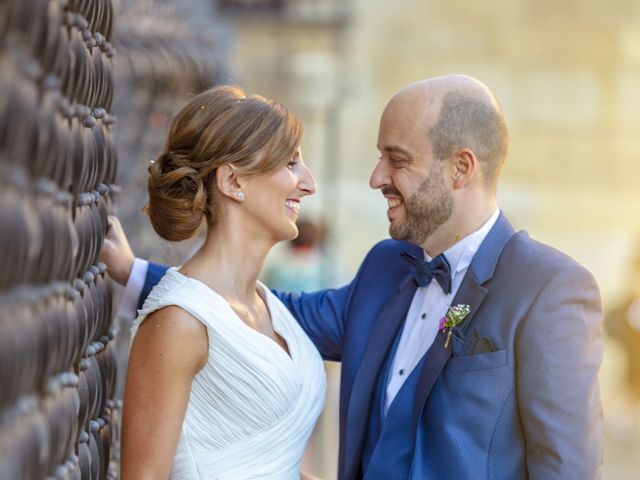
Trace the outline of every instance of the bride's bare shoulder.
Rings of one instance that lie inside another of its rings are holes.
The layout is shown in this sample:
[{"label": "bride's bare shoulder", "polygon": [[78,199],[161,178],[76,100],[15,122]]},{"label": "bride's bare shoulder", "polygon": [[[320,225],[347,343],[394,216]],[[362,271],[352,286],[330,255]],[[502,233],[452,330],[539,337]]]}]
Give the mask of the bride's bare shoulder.
[{"label": "bride's bare shoulder", "polygon": [[136,350],[140,353],[154,357],[162,356],[175,358],[181,363],[186,362],[194,366],[198,372],[207,361],[208,345],[207,329],[204,324],[181,307],[174,305],[168,305],[149,314],[139,328],[132,345],[132,355]]}]

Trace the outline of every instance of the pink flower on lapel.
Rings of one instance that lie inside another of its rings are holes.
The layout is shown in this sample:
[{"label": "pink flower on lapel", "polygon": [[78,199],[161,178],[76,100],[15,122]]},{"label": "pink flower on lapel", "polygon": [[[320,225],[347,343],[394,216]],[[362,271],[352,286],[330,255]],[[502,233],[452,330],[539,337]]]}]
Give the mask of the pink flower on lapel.
[{"label": "pink flower on lapel", "polygon": [[452,334],[452,329],[463,321],[470,313],[470,305],[459,304],[449,308],[445,316],[440,319],[439,326],[439,330],[443,331],[448,328],[447,337],[444,345],[444,349],[448,348]]},{"label": "pink flower on lapel", "polygon": [[452,307],[450,307],[444,317],[441,318],[439,324],[439,330],[443,330],[445,327],[450,329],[456,326],[460,323],[469,315],[470,311],[470,306],[463,304],[459,304]]}]

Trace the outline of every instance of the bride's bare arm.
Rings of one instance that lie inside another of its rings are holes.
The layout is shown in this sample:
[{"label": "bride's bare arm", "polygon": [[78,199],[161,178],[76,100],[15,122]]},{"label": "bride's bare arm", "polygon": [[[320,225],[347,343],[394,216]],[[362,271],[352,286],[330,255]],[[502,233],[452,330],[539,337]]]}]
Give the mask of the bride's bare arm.
[{"label": "bride's bare arm", "polygon": [[206,363],[208,347],[206,328],[196,319],[178,307],[170,306],[152,313],[141,325],[132,345],[126,381],[122,427],[121,480],[167,479],[169,475],[188,401],[193,377]]}]

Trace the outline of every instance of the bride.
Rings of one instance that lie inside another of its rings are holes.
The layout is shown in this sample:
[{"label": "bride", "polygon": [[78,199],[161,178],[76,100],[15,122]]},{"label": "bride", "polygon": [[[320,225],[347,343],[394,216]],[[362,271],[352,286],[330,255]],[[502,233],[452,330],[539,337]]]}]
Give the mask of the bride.
[{"label": "bride", "polygon": [[131,352],[125,390],[122,429],[121,475],[124,480],[162,479],[297,479],[304,448],[322,408],[326,382],[321,356],[283,304],[257,280],[266,255],[275,243],[297,237],[296,221],[302,197],[315,193],[315,181],[300,155],[302,127],[284,106],[259,96],[246,96],[240,88],[225,86],[212,89],[193,97],[172,122],[164,151],[150,167],[148,213],[155,232],[170,242],[192,237],[203,222],[207,227],[206,239],[200,249],[179,268],[171,268],[151,292],[133,324]]}]

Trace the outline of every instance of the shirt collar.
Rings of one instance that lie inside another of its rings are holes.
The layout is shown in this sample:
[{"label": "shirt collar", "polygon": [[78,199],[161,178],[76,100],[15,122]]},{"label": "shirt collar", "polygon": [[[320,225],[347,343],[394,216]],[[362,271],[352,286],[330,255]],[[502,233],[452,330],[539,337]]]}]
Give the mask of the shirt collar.
[{"label": "shirt collar", "polygon": [[[495,211],[492,215],[479,229],[460,240],[444,252],[444,254],[451,267],[453,275],[468,268],[475,254],[493,226],[496,222],[501,212],[497,207]],[[424,251],[425,262],[433,259]]]}]

